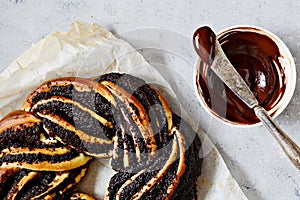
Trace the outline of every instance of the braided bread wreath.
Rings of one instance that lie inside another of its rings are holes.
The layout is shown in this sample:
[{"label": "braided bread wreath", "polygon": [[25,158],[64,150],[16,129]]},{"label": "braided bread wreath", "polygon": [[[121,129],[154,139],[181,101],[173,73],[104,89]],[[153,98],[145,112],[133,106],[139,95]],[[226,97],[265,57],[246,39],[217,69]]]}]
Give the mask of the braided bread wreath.
[{"label": "braided bread wreath", "polygon": [[72,78],[59,78],[45,82],[33,91],[26,99],[22,109],[9,114],[0,121],[0,197],[7,200],[14,199],[95,199],[90,196],[76,191],[75,187],[85,175],[89,164],[93,158],[111,158],[111,167],[117,172],[111,179],[106,192],[105,199],[111,200],[116,199],[195,199],[195,183],[201,171],[201,142],[189,125],[173,112],[164,98],[153,86],[138,78],[127,74],[109,73],[96,79]]}]

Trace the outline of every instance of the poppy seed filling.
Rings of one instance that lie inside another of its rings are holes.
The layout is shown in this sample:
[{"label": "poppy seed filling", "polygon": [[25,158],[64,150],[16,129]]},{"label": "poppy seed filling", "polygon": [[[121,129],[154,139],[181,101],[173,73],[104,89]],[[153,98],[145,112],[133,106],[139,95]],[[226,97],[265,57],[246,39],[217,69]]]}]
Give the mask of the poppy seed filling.
[{"label": "poppy seed filling", "polygon": [[86,174],[89,163],[94,158],[111,158],[111,167],[116,173],[109,182],[104,199],[109,200],[143,199],[170,199],[175,200],[196,198],[195,184],[201,172],[201,164],[202,160],[200,139],[188,124],[172,111],[167,102],[158,90],[152,85],[139,78],[126,74],[111,73],[103,75],[96,79],[88,79],[71,77],[59,78],[45,82],[38,87],[26,98],[22,110],[12,112],[0,121],[0,196],[6,199],[81,199],[91,200],[95,198],[86,194],[76,191],[76,186]]}]

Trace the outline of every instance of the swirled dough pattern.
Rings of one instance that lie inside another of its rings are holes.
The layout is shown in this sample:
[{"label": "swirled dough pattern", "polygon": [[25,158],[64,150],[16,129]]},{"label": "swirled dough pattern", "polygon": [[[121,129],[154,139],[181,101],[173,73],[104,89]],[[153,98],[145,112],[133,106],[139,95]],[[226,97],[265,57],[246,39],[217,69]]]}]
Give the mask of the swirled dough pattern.
[{"label": "swirled dough pattern", "polygon": [[90,196],[75,191],[75,186],[85,175],[89,162],[94,158],[111,158],[111,167],[117,172],[111,179],[106,192],[105,199],[191,199],[195,198],[195,183],[201,171],[201,142],[196,133],[177,115],[173,113],[166,100],[155,87],[136,77],[127,74],[109,73],[95,79],[89,79],[70,77],[54,79],[43,83],[30,94],[25,100],[22,111],[14,111],[0,121],[0,196],[8,199],[94,199]]}]

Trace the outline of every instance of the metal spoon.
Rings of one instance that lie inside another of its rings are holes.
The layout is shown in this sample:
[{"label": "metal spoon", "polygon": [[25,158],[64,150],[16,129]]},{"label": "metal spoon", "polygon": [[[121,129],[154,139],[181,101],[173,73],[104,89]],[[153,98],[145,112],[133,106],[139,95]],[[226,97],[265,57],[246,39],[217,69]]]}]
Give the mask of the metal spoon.
[{"label": "metal spoon", "polygon": [[300,170],[300,149],[295,142],[290,139],[287,135],[279,126],[268,114],[264,108],[259,105],[259,103],[252,92],[248,86],[239,74],[232,65],[226,56],[215,34],[210,27],[204,26],[196,30],[193,37],[193,42],[195,50],[199,56],[202,61],[209,66],[222,81],[250,108],[253,109],[256,115],[278,142],[286,154],[295,166]]}]

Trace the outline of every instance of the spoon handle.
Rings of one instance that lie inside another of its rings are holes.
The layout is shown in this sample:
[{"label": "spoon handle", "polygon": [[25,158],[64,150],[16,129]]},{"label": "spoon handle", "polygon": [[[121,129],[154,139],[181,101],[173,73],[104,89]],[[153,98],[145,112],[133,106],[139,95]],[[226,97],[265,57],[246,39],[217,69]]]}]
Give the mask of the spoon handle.
[{"label": "spoon handle", "polygon": [[300,149],[295,142],[290,139],[286,134],[279,126],[268,114],[265,109],[260,106],[255,106],[254,110],[257,116],[265,126],[278,142],[286,154],[293,163],[295,167],[297,167],[300,171]]},{"label": "spoon handle", "polygon": [[235,69],[230,62],[223,51],[214,32],[210,27],[205,26],[201,27],[194,33],[193,40],[194,47],[201,60],[210,67],[223,82],[242,100],[246,103],[246,105],[254,110],[257,116],[276,139],[286,154],[295,166],[300,170],[300,149],[295,142],[292,141],[284,132],[273,120],[268,114],[265,109],[260,106],[257,100],[248,86]]}]

